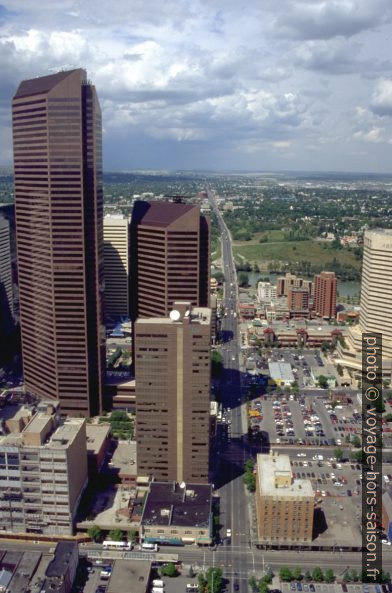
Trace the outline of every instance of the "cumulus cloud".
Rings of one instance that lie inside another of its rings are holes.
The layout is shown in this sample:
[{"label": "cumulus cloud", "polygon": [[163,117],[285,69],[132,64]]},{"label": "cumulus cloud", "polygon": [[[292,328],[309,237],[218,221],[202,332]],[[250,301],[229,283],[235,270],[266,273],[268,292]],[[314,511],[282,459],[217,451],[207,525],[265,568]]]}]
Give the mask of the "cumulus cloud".
[{"label": "cumulus cloud", "polygon": [[372,96],[371,105],[373,112],[381,116],[392,116],[392,80],[381,80],[377,85],[374,91]]},{"label": "cumulus cloud", "polygon": [[[360,141],[381,145],[392,136],[389,122],[379,122],[392,112],[392,92],[385,73],[391,67],[388,50],[382,42],[375,44],[375,36],[389,36],[392,4],[386,0],[283,0],[247,0],[245,9],[234,0],[198,0],[119,0],[110,3],[106,0],[95,0],[94,5],[76,0],[43,0],[39,4],[25,0],[2,0],[0,17],[0,133],[4,146],[0,158],[3,163],[9,160],[11,98],[21,79],[47,74],[62,68],[84,67],[97,88],[103,111],[107,168],[173,164],[177,158],[179,168],[190,162],[194,167],[223,162],[225,168],[258,164],[257,155],[276,154],[275,167],[279,168],[279,155],[291,159],[304,169],[310,153],[315,154],[317,146],[325,152],[320,167],[334,168],[332,162],[342,163],[347,139],[355,144]],[[374,76],[380,78],[371,97],[368,78]]]},{"label": "cumulus cloud", "polygon": [[374,0],[370,2],[366,0],[315,0],[309,1],[305,0],[292,2],[287,0],[280,3],[281,10],[275,19],[276,27],[299,39],[329,39],[341,36],[348,38],[367,30],[372,29],[382,24],[391,22],[392,17],[392,7],[389,0]]}]

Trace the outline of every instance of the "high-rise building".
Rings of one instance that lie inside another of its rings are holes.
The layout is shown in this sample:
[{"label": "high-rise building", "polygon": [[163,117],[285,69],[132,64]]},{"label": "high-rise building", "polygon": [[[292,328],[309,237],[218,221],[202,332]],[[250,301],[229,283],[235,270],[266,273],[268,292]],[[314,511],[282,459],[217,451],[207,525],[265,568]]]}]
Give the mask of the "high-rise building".
[{"label": "high-rise building", "polygon": [[193,306],[209,307],[210,257],[209,237],[210,232],[208,219],[200,214],[200,206],[182,203],[137,201],[134,206],[131,224],[131,259],[132,263],[131,278],[132,293],[131,298],[131,316],[133,320],[142,317],[167,317],[175,300],[190,301]]},{"label": "high-rise building", "polygon": [[351,369],[360,376],[362,372],[362,333],[370,332],[382,334],[382,343],[383,373],[390,377],[392,365],[392,229],[365,230],[364,243],[361,291],[359,324],[349,328],[345,341],[338,345],[338,353],[341,358],[337,359],[336,363]]},{"label": "high-rise building", "polygon": [[105,316],[108,321],[114,321],[119,318],[129,316],[129,221],[121,215],[109,215],[104,217],[103,229],[104,237],[104,266],[105,288]]},{"label": "high-rise building", "polygon": [[255,492],[258,529],[258,539],[260,543],[264,542],[286,544],[311,542],[313,531],[314,505],[314,492],[310,480],[304,479],[294,479],[292,474],[289,456],[271,452],[270,454],[257,454],[256,494]]},{"label": "high-rise building", "polygon": [[77,69],[21,82],[13,99],[13,124],[16,224],[23,367],[26,390],[40,397],[60,399],[63,414],[87,416],[97,414],[101,409],[105,352],[105,332],[102,307],[103,281],[103,196],[102,191],[101,114],[95,88],[88,82],[85,70]]},{"label": "high-rise building", "polygon": [[314,310],[317,316],[328,319],[336,317],[336,294],[337,280],[334,272],[324,271],[314,277]]},{"label": "high-rise building", "polygon": [[154,476],[156,480],[201,483],[208,483],[209,453],[210,373],[211,313],[209,308],[193,308],[190,302],[175,302],[169,317],[138,319],[135,324],[136,428],[137,452],[137,470],[139,476]]},{"label": "high-rise building", "polygon": [[278,277],[276,281],[276,289],[278,297],[283,296],[287,297],[290,288],[307,288],[310,294],[312,289],[312,284],[309,280],[302,278],[290,273],[286,273],[285,276]]},{"label": "high-rise building", "polygon": [[301,288],[289,287],[288,293],[287,302],[291,318],[309,318],[309,308],[310,294],[308,288]]},{"label": "high-rise building", "polygon": [[12,261],[11,256],[10,227],[9,222],[4,218],[0,218],[0,337],[5,337],[12,330],[14,313],[13,294]]},{"label": "high-rise building", "polygon": [[48,534],[72,534],[78,506],[84,490],[87,485],[87,460],[85,419],[71,418],[64,422],[60,421],[58,408],[51,406],[50,402],[42,402],[39,406],[38,411],[20,432],[17,422],[14,426],[16,431],[0,438],[0,458],[3,469],[0,480],[0,499],[1,503],[0,518],[2,528],[11,532],[30,532]]}]

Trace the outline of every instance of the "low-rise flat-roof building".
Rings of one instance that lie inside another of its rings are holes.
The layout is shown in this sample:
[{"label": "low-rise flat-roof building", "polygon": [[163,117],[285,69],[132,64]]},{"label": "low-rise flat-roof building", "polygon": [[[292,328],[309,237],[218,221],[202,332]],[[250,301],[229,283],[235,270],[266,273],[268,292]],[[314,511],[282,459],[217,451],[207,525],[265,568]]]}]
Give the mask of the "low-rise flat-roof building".
[{"label": "low-rise flat-roof building", "polygon": [[45,575],[45,580],[41,589],[42,593],[50,592],[51,593],[70,593],[74,581],[79,560],[78,542],[68,542],[62,541],[57,544],[54,557],[48,566]]},{"label": "low-rise flat-roof building", "polygon": [[62,422],[59,409],[54,402],[41,402],[38,407],[38,411],[21,432],[0,437],[0,463],[3,467],[0,479],[0,526],[3,531],[17,533],[35,533],[63,535],[73,534],[73,526],[79,502],[87,482],[86,428],[84,419],[72,418]]},{"label": "low-rise flat-roof building", "polygon": [[173,544],[192,543],[207,545],[212,544],[212,486],[208,484],[190,484],[170,482],[152,482],[146,499],[140,527],[140,534],[143,541],[150,542]]},{"label": "low-rise flat-roof building", "polygon": [[114,563],[112,572],[106,593],[123,593],[126,591],[132,591],[132,593],[146,593],[149,588],[151,577],[151,562],[146,560],[116,560]]},{"label": "low-rise flat-roof building", "polygon": [[290,363],[276,362],[270,362],[268,366],[269,366],[269,372],[270,376],[274,383],[280,386],[290,386],[295,380]]},{"label": "low-rise flat-roof building", "polygon": [[310,480],[293,478],[289,456],[272,452],[268,454],[257,454],[256,499],[256,505],[258,528],[258,543],[273,544],[287,544],[311,542],[313,531],[314,501],[314,492]]}]

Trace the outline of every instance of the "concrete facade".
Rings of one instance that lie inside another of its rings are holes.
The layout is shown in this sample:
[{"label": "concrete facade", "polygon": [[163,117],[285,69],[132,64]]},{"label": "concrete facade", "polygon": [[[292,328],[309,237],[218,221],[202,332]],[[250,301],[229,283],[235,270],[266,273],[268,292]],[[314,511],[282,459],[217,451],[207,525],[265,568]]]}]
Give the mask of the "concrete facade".
[{"label": "concrete facade", "polygon": [[105,317],[114,320],[118,318],[129,316],[129,220],[121,216],[105,216],[103,222],[104,244],[104,264],[105,286]]},{"label": "concrete facade", "polygon": [[289,456],[271,452],[270,454],[258,454],[256,465],[257,470],[256,479],[256,505],[258,528],[258,542],[289,544],[293,543],[312,542],[314,507],[314,494],[310,480],[293,479]]},{"label": "concrete facade", "polygon": [[170,480],[196,482],[208,482],[209,454],[210,376],[211,310],[207,308],[192,308],[190,302],[175,302],[171,317],[161,318],[139,319],[135,324],[136,427],[138,475],[153,476],[159,480]]},{"label": "concrete facade", "polygon": [[10,434],[0,439],[0,464],[1,468],[0,489],[0,523],[3,531],[18,533],[34,533],[68,535],[72,534],[77,508],[82,494],[87,484],[86,428],[84,419],[70,419],[61,423],[58,409],[53,409],[51,405],[45,410],[45,404],[41,404],[41,410],[36,413],[21,433]]}]

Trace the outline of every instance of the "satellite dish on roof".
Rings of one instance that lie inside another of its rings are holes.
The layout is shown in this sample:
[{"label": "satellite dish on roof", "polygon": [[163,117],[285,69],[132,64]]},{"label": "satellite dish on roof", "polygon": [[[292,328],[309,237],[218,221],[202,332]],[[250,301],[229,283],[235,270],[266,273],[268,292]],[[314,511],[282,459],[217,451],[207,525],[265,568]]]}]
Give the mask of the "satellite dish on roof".
[{"label": "satellite dish on roof", "polygon": [[183,480],[179,485],[181,489],[182,489],[186,487],[186,484]]},{"label": "satellite dish on roof", "polygon": [[174,309],[170,312],[169,316],[172,321],[178,321],[180,318],[180,313],[179,311]]}]

